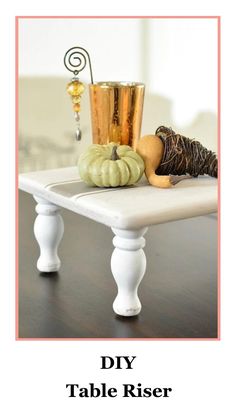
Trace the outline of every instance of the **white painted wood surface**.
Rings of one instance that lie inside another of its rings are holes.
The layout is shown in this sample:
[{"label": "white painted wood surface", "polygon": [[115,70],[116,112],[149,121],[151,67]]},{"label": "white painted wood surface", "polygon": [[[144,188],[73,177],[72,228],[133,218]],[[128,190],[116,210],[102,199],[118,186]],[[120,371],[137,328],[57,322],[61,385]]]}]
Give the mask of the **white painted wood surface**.
[{"label": "white painted wood surface", "polygon": [[141,310],[141,304],[137,293],[139,285],[146,271],[146,257],[142,248],[145,246],[145,240],[143,236],[146,232],[148,228],[143,228],[138,230],[126,230],[112,229],[115,235],[113,242],[115,248],[112,255],[111,262],[111,269],[118,288],[118,293],[113,305],[114,313],[124,316],[133,316],[138,314]]},{"label": "white painted wood surface", "polygon": [[156,188],[148,184],[144,177],[136,187],[108,189],[91,188],[87,187],[87,192],[79,193],[81,182],[78,176],[78,172],[76,167],[70,167],[66,168],[27,173],[19,176],[19,185],[20,189],[43,198],[57,205],[68,209],[111,227],[121,229],[137,229],[142,227],[175,220],[193,217],[215,212],[217,209],[217,180],[206,176],[191,179],[183,181],[170,189],[162,189]]},{"label": "white painted wood surface", "polygon": [[39,245],[40,249],[40,256],[37,262],[37,267],[40,272],[55,272],[59,270],[61,263],[59,258],[57,252],[58,247],[63,235],[64,231],[64,225],[63,220],[60,214],[58,213],[60,209],[59,207],[41,198],[34,196],[35,199],[38,204],[36,206],[36,211],[38,215],[36,218],[34,226],[34,231],[35,237]]}]

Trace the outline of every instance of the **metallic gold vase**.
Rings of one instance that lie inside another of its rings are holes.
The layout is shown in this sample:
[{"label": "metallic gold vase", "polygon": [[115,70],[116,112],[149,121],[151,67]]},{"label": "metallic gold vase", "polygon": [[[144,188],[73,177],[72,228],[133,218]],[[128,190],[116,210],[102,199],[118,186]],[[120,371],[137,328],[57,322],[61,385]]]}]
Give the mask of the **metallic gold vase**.
[{"label": "metallic gold vase", "polygon": [[93,137],[93,143],[100,144],[106,144],[110,142],[118,142],[121,144],[130,145],[134,150],[140,137],[142,117],[145,86],[141,83],[125,82],[99,82],[94,84],[89,84],[91,112],[91,117]]}]

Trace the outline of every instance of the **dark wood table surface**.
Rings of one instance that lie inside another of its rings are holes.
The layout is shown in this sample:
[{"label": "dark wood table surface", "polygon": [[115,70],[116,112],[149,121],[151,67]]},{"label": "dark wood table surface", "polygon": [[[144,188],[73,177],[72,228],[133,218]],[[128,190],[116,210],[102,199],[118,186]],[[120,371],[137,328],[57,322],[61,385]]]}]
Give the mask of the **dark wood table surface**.
[{"label": "dark wood table surface", "polygon": [[112,303],[116,294],[116,286],[110,270],[110,259],[113,248],[112,243],[113,233],[109,228],[66,210],[61,211],[65,224],[65,233],[59,249],[62,266],[59,273],[43,274],[38,272],[36,266],[39,250],[33,234],[33,224],[36,216],[35,203],[31,195],[19,191],[19,338],[198,338],[217,338],[217,218],[215,214],[150,227],[146,235],[146,244],[147,270],[138,291],[142,304],[142,311],[138,316],[127,318],[117,316],[112,309]]}]

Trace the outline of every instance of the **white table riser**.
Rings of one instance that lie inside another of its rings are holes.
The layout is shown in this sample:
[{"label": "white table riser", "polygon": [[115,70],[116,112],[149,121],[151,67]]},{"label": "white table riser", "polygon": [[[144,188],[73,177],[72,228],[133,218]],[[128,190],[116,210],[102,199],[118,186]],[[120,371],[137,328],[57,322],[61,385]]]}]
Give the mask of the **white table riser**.
[{"label": "white table riser", "polygon": [[85,216],[110,227],[115,235],[113,241],[114,249],[111,259],[111,270],[117,285],[118,293],[113,305],[114,312],[123,316],[133,316],[138,314],[142,308],[138,295],[138,287],[146,271],[146,259],[144,251],[145,241],[144,236],[149,225],[151,225],[208,214],[217,211],[217,181],[208,177],[188,180],[180,183],[170,190],[161,190],[150,186],[144,181],[136,188],[102,191],[95,190],[92,194],[79,196],[63,191],[68,188],[63,185],[71,184],[75,190],[77,175],[77,171],[74,167],[26,174],[20,176],[20,189],[32,194],[37,202],[36,209],[37,215],[34,227],[35,237],[39,245],[40,251],[37,267],[41,272],[54,272],[59,270],[61,264],[58,254],[58,248],[64,232],[64,225],[60,212],[60,208],[65,208],[80,215]]}]

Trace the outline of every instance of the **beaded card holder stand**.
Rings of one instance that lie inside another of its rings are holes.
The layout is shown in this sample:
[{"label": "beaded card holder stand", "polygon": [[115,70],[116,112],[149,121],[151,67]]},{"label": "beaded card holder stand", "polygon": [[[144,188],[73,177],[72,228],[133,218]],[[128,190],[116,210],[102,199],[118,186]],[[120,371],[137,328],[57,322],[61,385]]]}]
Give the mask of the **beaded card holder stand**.
[{"label": "beaded card holder stand", "polygon": [[69,49],[66,53],[64,57],[64,64],[67,69],[75,75],[67,85],[67,91],[71,98],[73,106],[75,120],[77,125],[76,133],[75,137],[77,141],[81,141],[82,135],[80,125],[80,106],[81,96],[84,92],[85,88],[84,84],[80,81],[78,75],[86,66],[88,60],[89,67],[90,71],[91,84],[93,84],[93,79],[91,63],[89,54],[84,48],[80,47],[74,47]]}]

